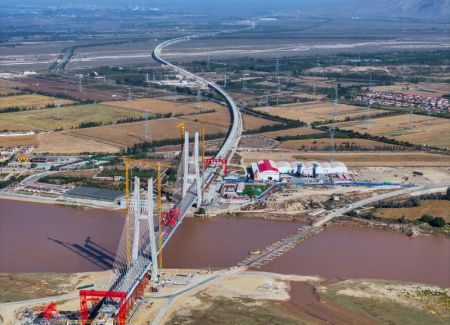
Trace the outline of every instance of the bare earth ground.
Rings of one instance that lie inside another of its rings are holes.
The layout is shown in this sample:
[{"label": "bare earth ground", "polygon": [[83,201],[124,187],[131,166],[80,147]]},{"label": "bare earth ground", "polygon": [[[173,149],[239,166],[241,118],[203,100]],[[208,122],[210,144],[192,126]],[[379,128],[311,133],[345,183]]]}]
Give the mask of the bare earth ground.
[{"label": "bare earth ground", "polygon": [[34,146],[38,145],[37,135],[28,135],[26,136],[12,136],[8,137],[4,136],[0,137],[0,146]]},{"label": "bare earth ground", "polygon": [[[335,160],[343,162],[350,167],[420,167],[424,166],[435,167],[448,167],[450,164],[450,156],[438,154],[433,154],[422,152],[399,152],[395,153],[385,152],[364,152],[362,153],[334,153]],[[325,152],[318,153],[295,151],[288,152],[248,151],[240,151],[239,153],[244,159],[245,165],[261,159],[267,159],[288,161],[303,160],[314,160],[325,161],[329,160],[329,153]]]},{"label": "bare earth ground", "polygon": [[[332,117],[333,109],[333,102],[316,102],[314,103],[294,104],[290,104],[265,108],[258,108],[257,110],[285,118],[295,120],[300,120],[308,123],[316,121],[330,120],[334,118]],[[366,113],[364,107],[341,104],[337,106],[338,120],[342,120],[350,116],[350,118],[364,116]],[[372,109],[370,111],[370,115],[376,114],[382,112],[381,110]]]},{"label": "bare earth ground", "polygon": [[450,147],[450,120],[445,118],[431,117],[412,114],[412,121],[408,113],[403,115],[392,116],[373,119],[368,130],[364,122],[358,121],[337,124],[338,127],[347,130],[352,130],[363,133],[368,133],[374,135],[386,137],[401,141],[405,141],[416,144],[433,146],[445,149]]},{"label": "bare earth ground", "polygon": [[5,121],[7,120],[0,119],[0,131],[28,131],[33,130],[33,127],[19,123],[10,121]]}]

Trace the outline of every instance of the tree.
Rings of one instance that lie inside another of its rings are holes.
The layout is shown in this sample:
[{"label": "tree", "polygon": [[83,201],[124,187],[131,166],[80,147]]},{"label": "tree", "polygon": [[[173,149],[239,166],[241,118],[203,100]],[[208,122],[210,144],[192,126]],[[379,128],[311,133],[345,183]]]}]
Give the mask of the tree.
[{"label": "tree", "polygon": [[450,200],[450,187],[448,187],[446,192],[446,196],[447,200]]},{"label": "tree", "polygon": [[429,222],[429,224],[433,227],[445,227],[446,223],[444,219],[441,217],[435,217],[434,219]]},{"label": "tree", "polygon": [[406,219],[405,216],[403,216],[397,220],[399,223],[404,224],[406,223]]},{"label": "tree", "polygon": [[434,217],[427,214],[422,215],[419,219],[419,221],[423,222],[428,223],[432,220],[434,219]]}]

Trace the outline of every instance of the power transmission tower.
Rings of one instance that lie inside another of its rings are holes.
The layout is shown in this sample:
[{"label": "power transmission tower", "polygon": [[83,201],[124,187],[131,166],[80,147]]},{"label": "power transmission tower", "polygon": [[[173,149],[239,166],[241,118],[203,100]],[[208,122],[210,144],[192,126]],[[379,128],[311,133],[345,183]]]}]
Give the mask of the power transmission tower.
[{"label": "power transmission tower", "polygon": [[150,82],[149,78],[149,74],[147,73],[146,72],[145,82],[148,83]]},{"label": "power transmission tower", "polygon": [[144,115],[144,121],[145,119],[144,126],[144,141],[146,142],[150,142],[151,138],[150,130],[149,119],[149,115],[150,114],[146,113]]},{"label": "power transmission tower", "polygon": [[248,90],[247,82],[248,81],[244,80],[243,81],[242,91],[244,92]]},{"label": "power transmission tower", "polygon": [[334,140],[335,132],[335,123],[337,119],[338,92],[338,88],[336,86],[335,91],[335,99],[333,103],[333,108],[332,115],[333,123],[329,128],[330,143],[329,150],[329,160],[334,162],[335,158],[335,138]]},{"label": "power transmission tower", "polygon": [[281,85],[280,78],[278,75],[277,80],[277,85],[278,93],[281,93]]},{"label": "power transmission tower", "polygon": [[270,92],[269,90],[265,90],[264,92],[265,96],[265,106],[268,107],[270,106],[270,102],[269,98]]},{"label": "power transmission tower", "polygon": [[132,101],[133,97],[132,90],[130,86],[128,89],[128,96],[127,100],[130,101]]},{"label": "power transmission tower", "polygon": [[413,112],[413,108],[411,107],[409,111],[409,129],[412,130],[415,126],[414,116]]},{"label": "power transmission tower", "polygon": [[211,70],[210,69],[210,58],[208,55],[207,62],[207,71]]},{"label": "power transmission tower", "polygon": [[369,97],[365,113],[365,127],[368,131],[371,127],[372,122],[371,119],[370,113],[371,109],[372,101]]},{"label": "power transmission tower", "polygon": [[276,65],[275,72],[276,76],[279,76],[279,71],[280,73],[279,66],[279,59],[276,59]]},{"label": "power transmission tower", "polygon": [[82,82],[83,75],[81,75],[83,74],[79,75],[79,78],[78,89],[80,93],[83,91],[83,87]]},{"label": "power transmission tower", "polygon": [[172,92],[172,99],[173,101],[177,101],[177,90],[176,86],[174,86]]},{"label": "power transmission tower", "polygon": [[201,109],[202,105],[202,96],[200,88],[198,89],[197,90],[197,108],[200,109]]},{"label": "power transmission tower", "polygon": [[227,72],[225,72],[224,79],[224,83],[223,87],[226,88],[227,84]]},{"label": "power transmission tower", "polygon": [[431,125],[432,123],[432,119],[431,108],[428,108],[428,113],[427,111],[428,115],[428,124]]},{"label": "power transmission tower", "polygon": [[55,119],[58,120],[60,119],[60,112],[59,112],[61,104],[60,101],[57,101],[55,104]]}]

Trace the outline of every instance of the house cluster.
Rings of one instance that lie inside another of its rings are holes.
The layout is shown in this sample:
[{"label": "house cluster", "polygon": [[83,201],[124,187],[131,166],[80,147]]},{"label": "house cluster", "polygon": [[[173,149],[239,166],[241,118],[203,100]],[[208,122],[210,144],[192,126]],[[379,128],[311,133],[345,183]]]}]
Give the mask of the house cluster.
[{"label": "house cluster", "polygon": [[426,111],[445,112],[450,112],[450,103],[448,99],[440,97],[422,96],[411,94],[407,94],[395,92],[371,91],[365,94],[356,96],[354,97],[354,101],[363,105],[374,104],[385,106],[393,106],[399,108],[418,108]]}]

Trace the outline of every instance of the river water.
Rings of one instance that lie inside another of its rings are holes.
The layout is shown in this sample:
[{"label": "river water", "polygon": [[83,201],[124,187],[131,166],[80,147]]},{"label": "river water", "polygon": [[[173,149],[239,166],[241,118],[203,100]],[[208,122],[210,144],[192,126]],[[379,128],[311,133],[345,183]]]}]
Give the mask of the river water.
[{"label": "river water", "polygon": [[120,213],[102,210],[74,208],[69,207],[4,200],[0,200],[0,272],[79,272],[103,270],[110,268],[122,231],[124,220]]},{"label": "river water", "polygon": [[[0,200],[0,272],[82,272],[109,269],[118,244],[124,221],[122,213],[92,209],[83,209],[4,200]],[[419,282],[450,286],[450,239],[427,236],[411,238],[399,233],[357,227],[331,226],[262,268],[267,271],[287,274],[318,275],[330,278],[376,278]],[[249,251],[263,248],[277,240],[296,231],[299,225],[295,223],[252,219],[217,218],[212,220],[187,218],[171,239],[163,253],[163,268],[226,268],[234,265],[248,256]]]}]

